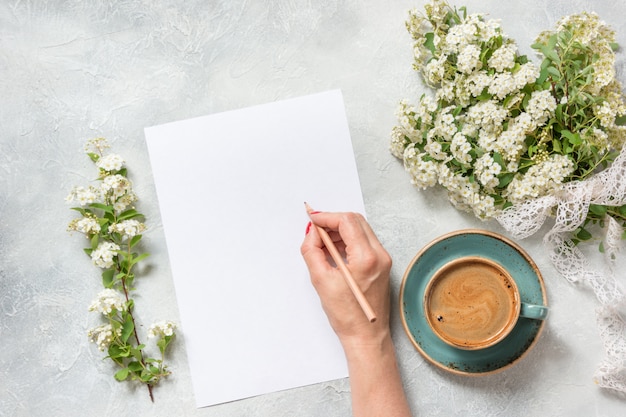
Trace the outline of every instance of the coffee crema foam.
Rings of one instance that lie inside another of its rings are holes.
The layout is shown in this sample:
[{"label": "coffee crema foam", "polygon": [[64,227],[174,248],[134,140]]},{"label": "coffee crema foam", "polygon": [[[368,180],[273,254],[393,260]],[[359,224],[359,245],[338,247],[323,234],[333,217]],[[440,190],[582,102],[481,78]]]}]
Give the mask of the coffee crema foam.
[{"label": "coffee crema foam", "polygon": [[519,303],[514,285],[506,274],[494,265],[473,258],[444,266],[431,285],[429,303],[429,320],[433,329],[452,344],[470,348],[487,345],[501,334],[507,328],[517,315]]}]

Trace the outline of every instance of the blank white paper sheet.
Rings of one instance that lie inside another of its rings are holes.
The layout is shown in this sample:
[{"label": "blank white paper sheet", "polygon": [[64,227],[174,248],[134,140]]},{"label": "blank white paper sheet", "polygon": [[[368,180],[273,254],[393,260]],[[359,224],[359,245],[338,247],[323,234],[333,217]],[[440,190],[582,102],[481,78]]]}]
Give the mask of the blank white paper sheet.
[{"label": "blank white paper sheet", "polygon": [[300,254],[300,247],[308,220],[304,205],[305,200],[316,210],[365,212],[341,91],[336,90],[147,128],[145,132],[170,260],[181,320],[180,329],[186,346],[197,407],[203,407],[268,393],[346,377],[347,369],[342,349],[327,320]]}]

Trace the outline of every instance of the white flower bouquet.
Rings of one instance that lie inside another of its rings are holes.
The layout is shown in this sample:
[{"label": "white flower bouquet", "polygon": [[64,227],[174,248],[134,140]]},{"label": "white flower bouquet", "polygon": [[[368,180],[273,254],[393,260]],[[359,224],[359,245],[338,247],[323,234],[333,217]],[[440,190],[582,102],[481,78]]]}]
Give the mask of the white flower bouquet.
[{"label": "white flower bouquet", "polygon": [[[425,14],[412,10],[406,27],[414,39],[414,68],[419,71],[426,84],[435,90],[435,95],[424,94],[414,106],[402,100],[398,112],[399,123],[392,131],[391,152],[403,161],[413,184],[421,188],[440,185],[447,189],[450,200],[455,207],[473,213],[482,220],[497,217],[506,208],[536,198],[558,193],[567,182],[584,180],[608,166],[617,156],[626,141],[626,129],[623,125],[626,109],[620,83],[615,79],[615,33],[594,14],[584,13],[563,18],[555,30],[541,33],[533,46],[543,59],[539,66],[518,53],[517,44],[505,35],[497,20],[485,20],[481,14],[467,14],[465,8],[454,9],[442,0],[436,0],[425,6]],[[591,204],[585,222],[573,232],[576,241],[592,238],[588,225],[602,222],[609,215],[623,227],[626,223],[626,207]]]},{"label": "white flower bouquet", "polygon": [[392,130],[390,149],[392,154],[402,160],[413,184],[422,189],[437,186],[445,187],[452,205],[485,220],[497,219],[504,228],[518,238],[524,238],[538,231],[547,217],[555,217],[554,225],[543,238],[556,269],[570,282],[579,281],[592,288],[601,304],[597,311],[599,330],[607,355],[596,374],[596,381],[600,386],[626,392],[626,322],[619,310],[626,305],[626,298],[612,271],[606,273],[593,270],[578,244],[591,239],[600,228],[604,233],[599,246],[610,262],[615,259],[622,240],[626,237],[626,152],[626,104],[615,70],[615,32],[594,13],[581,13],[561,18],[554,30],[541,33],[532,46],[541,58],[539,66],[519,53],[516,43],[505,35],[498,21],[485,19],[482,14],[468,14],[464,7],[456,9],[442,0],[432,0],[422,13],[410,10],[406,26],[414,41],[414,68],[435,94],[423,94],[415,105],[403,99],[397,113],[399,122]]}]

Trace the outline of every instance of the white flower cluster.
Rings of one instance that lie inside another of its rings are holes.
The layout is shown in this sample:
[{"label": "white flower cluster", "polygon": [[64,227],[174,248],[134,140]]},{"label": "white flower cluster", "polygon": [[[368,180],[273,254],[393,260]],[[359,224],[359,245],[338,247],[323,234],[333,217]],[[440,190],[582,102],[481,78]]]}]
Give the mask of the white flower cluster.
[{"label": "white flower cluster", "polygon": [[76,202],[82,207],[93,203],[100,199],[101,195],[100,190],[92,186],[87,188],[80,186],[74,187],[70,193],[65,199],[66,203],[71,203]]},{"label": "white flower cluster", "polygon": [[[555,191],[572,176],[579,163],[572,154],[572,145],[584,139],[596,147],[599,156],[611,149],[619,149],[626,140],[626,127],[616,126],[616,117],[626,114],[621,88],[614,78],[614,55],[609,45],[615,39],[612,31],[593,14],[585,13],[564,19],[559,24],[559,29],[568,28],[575,39],[591,48],[593,59],[593,81],[584,91],[590,94],[601,93],[604,99],[585,105],[585,109],[595,109],[588,117],[590,125],[578,131],[570,124],[562,124],[555,130],[554,118],[568,112],[568,100],[579,99],[565,94],[558,100],[544,73],[524,56],[520,56],[515,42],[506,37],[497,20],[485,20],[481,14],[462,15],[442,0],[432,0],[424,7],[425,14],[411,10],[406,25],[414,40],[414,68],[420,72],[425,82],[436,90],[434,99],[425,94],[415,106],[405,100],[401,101],[396,113],[399,122],[391,132],[390,152],[402,160],[413,184],[422,189],[438,185],[446,187],[451,203],[484,219],[498,215],[505,203],[516,203]],[[552,144],[553,138],[566,129],[564,143]],[[553,32],[546,32],[540,36],[538,42],[547,42]]]},{"label": "white flower cluster", "polygon": [[102,157],[96,162],[96,166],[101,169],[108,172],[117,171],[121,170],[125,161],[122,158],[122,157],[116,154],[110,154]]},{"label": "white flower cluster", "polygon": [[120,312],[125,311],[126,307],[125,300],[123,296],[118,292],[112,289],[103,289],[98,295],[92,302],[89,307],[89,311],[96,311],[101,313],[106,316],[110,314],[115,311]]},{"label": "white flower cluster", "polygon": [[85,145],[84,149],[86,153],[91,153],[101,155],[105,152],[105,150],[111,148],[106,138],[98,137],[100,138],[93,138],[88,140]]},{"label": "white flower cluster", "polygon": [[87,216],[80,219],[76,219],[72,220],[68,226],[68,231],[76,231],[84,234],[88,236],[99,233],[101,231],[101,227],[98,221],[94,218],[90,216]]},{"label": "white flower cluster", "polygon": [[174,335],[174,333],[177,327],[175,323],[171,321],[160,321],[153,324],[149,327],[148,334],[148,338],[161,338],[166,336],[170,336]]},{"label": "white flower cluster", "polygon": [[99,326],[88,331],[88,335],[89,341],[95,343],[98,347],[100,351],[104,351],[108,349],[111,343],[117,338],[121,337],[121,328],[114,329],[111,324],[104,324]]},{"label": "white flower cluster", "polygon": [[89,140],[85,148],[100,171],[100,178],[101,182],[98,187],[93,186],[85,187],[74,187],[65,200],[69,203],[78,203],[81,207],[85,207],[95,203],[101,203],[109,206],[113,206],[115,210],[120,212],[126,209],[138,199],[132,189],[132,183],[123,175],[119,173],[122,169],[124,165],[124,161],[121,156],[114,154],[102,154],[109,146],[108,142],[103,138]]},{"label": "white flower cluster", "polygon": [[105,176],[98,188],[91,186],[87,188],[81,186],[75,187],[66,198],[65,201],[69,203],[78,203],[82,208],[93,203],[102,202],[108,205],[113,205],[114,209],[118,211],[122,211],[136,201],[137,197],[133,191],[131,182],[125,177],[118,174]]},{"label": "white flower cluster", "polygon": [[146,228],[144,224],[134,219],[129,219],[110,225],[108,229],[110,233],[118,233],[128,238],[131,238],[137,235],[142,233]]},{"label": "white flower cluster", "polygon": [[117,244],[107,241],[103,241],[98,244],[97,248],[92,251],[90,256],[94,264],[99,267],[105,269],[111,268],[114,263],[114,259],[117,255],[117,251],[121,249]]},{"label": "white flower cluster", "polygon": [[518,174],[512,181],[506,190],[505,195],[512,203],[520,203],[530,198],[535,198],[546,194],[551,190],[556,190],[566,176],[570,174],[573,170],[573,163],[567,156],[555,154],[550,156],[547,160],[539,162],[531,167],[525,175]]},{"label": "white flower cluster", "polygon": [[136,196],[132,190],[132,184],[127,178],[119,174],[105,176],[103,180],[100,188],[105,201],[109,204],[112,204],[115,210],[121,211],[137,200]]}]

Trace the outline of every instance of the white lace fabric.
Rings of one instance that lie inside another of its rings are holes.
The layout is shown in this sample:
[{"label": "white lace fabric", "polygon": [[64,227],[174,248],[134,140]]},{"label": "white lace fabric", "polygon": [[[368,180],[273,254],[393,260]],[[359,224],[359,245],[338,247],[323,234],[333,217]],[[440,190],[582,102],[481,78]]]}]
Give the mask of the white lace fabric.
[{"label": "white lace fabric", "polygon": [[604,245],[605,259],[608,267],[601,271],[592,266],[582,251],[569,238],[569,234],[583,224],[591,204],[611,206],[621,206],[626,204],[626,147],[609,167],[583,181],[575,181],[564,184],[558,192],[508,208],[497,217],[498,222],[516,238],[522,239],[532,235],[539,230],[551,213],[555,213],[554,227],[543,237],[543,242],[557,271],[570,282],[579,282],[592,289],[599,303],[596,312],[599,333],[605,349],[605,356],[593,377],[599,386],[626,393],[626,323],[623,309],[626,305],[626,297],[620,281],[614,270],[613,265],[621,246],[622,228],[617,221],[606,215]]}]

